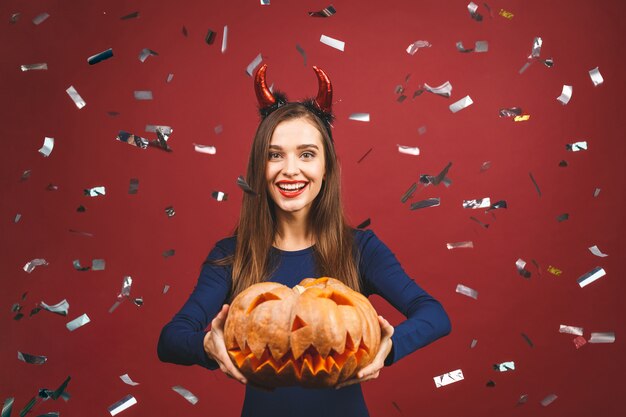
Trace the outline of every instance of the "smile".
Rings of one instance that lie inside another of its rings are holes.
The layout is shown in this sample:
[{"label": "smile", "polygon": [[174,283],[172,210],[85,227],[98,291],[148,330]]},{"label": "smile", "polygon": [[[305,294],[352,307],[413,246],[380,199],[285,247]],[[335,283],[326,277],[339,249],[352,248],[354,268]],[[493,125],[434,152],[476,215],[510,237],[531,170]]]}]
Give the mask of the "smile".
[{"label": "smile", "polygon": [[279,192],[285,197],[292,198],[297,196],[301,194],[304,190],[308,182],[280,182],[276,184]]}]

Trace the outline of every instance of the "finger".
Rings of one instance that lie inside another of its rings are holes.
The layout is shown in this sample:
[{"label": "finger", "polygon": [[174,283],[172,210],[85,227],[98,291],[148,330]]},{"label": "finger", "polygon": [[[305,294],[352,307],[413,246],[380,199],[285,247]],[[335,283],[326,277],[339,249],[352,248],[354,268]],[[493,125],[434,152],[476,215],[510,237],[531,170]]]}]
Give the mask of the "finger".
[{"label": "finger", "polygon": [[211,329],[216,328],[214,329],[222,330],[228,313],[228,308],[229,308],[228,304],[224,304],[221,309],[211,322]]},{"label": "finger", "polygon": [[229,374],[243,384],[247,384],[247,379],[241,373],[234,365],[231,360],[229,356],[227,359],[222,362],[222,363],[225,368],[225,373]]}]

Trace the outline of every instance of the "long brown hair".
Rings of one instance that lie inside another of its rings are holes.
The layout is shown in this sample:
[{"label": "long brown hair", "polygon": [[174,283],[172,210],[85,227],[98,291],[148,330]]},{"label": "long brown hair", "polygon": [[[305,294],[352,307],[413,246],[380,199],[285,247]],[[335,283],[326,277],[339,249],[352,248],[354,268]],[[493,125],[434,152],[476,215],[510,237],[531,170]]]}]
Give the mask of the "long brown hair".
[{"label": "long brown hair", "polygon": [[277,228],[275,212],[275,205],[268,192],[265,175],[271,138],[277,125],[283,121],[300,118],[306,118],[321,133],[325,157],[325,178],[319,194],[313,202],[308,220],[315,242],[313,247],[317,272],[321,276],[330,276],[339,279],[352,289],[359,291],[361,287],[357,267],[357,253],[354,243],[353,232],[346,221],[341,198],[340,169],[332,140],[322,121],[300,103],[289,103],[272,112],[260,123],[253,141],[248,164],[246,181],[259,196],[244,194],[238,225],[235,232],[237,241],[234,255],[211,263],[219,265],[232,265],[232,278],[231,299],[249,286],[266,280],[272,272],[273,267],[270,256]]}]

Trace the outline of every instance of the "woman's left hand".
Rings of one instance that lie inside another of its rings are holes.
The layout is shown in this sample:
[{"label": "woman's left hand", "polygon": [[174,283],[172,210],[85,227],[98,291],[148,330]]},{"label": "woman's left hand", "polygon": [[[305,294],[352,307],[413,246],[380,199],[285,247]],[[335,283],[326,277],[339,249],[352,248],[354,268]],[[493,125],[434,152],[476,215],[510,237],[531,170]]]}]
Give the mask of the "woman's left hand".
[{"label": "woman's left hand", "polygon": [[372,362],[358,372],[355,378],[345,381],[334,388],[339,389],[354,384],[377,378],[379,375],[380,371],[384,366],[385,360],[391,350],[392,344],[391,336],[394,334],[394,328],[390,325],[388,321],[381,316],[378,317],[381,329],[381,343],[377,354]]}]

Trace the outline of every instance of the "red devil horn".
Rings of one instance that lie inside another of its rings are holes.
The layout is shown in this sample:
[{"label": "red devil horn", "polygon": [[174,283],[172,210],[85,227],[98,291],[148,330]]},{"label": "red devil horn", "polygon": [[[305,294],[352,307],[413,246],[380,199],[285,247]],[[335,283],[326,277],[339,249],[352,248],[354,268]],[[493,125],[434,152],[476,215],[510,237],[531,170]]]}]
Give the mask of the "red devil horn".
[{"label": "red devil horn", "polygon": [[260,108],[265,108],[271,106],[275,104],[276,100],[272,93],[267,86],[265,75],[267,67],[267,64],[263,64],[256,73],[255,78],[255,91]]},{"label": "red devil horn", "polygon": [[325,112],[331,113],[332,109],[332,85],[326,73],[321,69],[313,65],[313,69],[318,77],[319,86],[318,90],[318,94],[315,100],[316,103],[321,110]]}]

